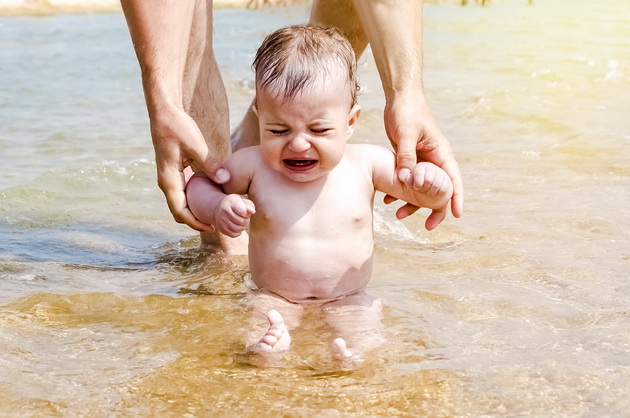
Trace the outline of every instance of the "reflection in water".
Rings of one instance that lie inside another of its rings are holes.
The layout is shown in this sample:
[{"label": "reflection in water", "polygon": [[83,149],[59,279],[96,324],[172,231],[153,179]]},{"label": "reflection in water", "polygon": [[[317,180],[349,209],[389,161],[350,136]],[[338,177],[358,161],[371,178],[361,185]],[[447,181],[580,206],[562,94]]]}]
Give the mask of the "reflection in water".
[{"label": "reflection in water", "polygon": [[[195,233],[173,222],[155,185],[155,168],[137,66],[122,14],[0,18],[2,77],[0,81],[0,168],[0,413],[12,416],[183,416],[285,415],[316,416],[460,416],[515,415],[554,416],[625,416],[630,408],[630,316],[628,307],[630,254],[628,199],[630,148],[627,114],[630,103],[630,65],[626,54],[630,35],[630,6],[623,0],[494,2],[488,7],[458,7],[453,1],[425,5],[425,84],[435,114],[455,149],[466,182],[466,212],[461,220],[448,219],[434,232],[423,231],[423,216],[395,222],[394,209],[377,202],[375,268],[369,291],[383,302],[388,341],[355,370],[342,370],[327,354],[332,332],[310,311],[295,335],[293,351],[273,367],[255,367],[241,344],[250,318],[243,297],[249,293],[246,257],[227,259],[200,251]],[[230,98],[234,126],[252,99],[250,64],[259,42],[270,29],[307,19],[308,5],[259,11],[217,10],[215,44]],[[360,61],[362,117],[353,140],[387,145],[382,124],[383,99],[374,63],[369,55]]]}]

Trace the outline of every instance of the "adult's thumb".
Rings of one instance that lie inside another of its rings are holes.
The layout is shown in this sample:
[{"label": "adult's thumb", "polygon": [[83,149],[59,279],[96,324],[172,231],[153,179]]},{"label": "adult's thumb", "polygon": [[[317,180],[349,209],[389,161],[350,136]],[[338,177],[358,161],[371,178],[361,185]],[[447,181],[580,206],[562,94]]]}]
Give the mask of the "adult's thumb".
[{"label": "adult's thumb", "polygon": [[416,151],[417,139],[412,136],[401,137],[397,144],[396,159],[396,164],[399,175],[399,179],[404,182],[406,179],[400,176],[407,177],[410,170],[416,165],[417,161]]},{"label": "adult's thumb", "polygon": [[229,171],[222,167],[219,161],[215,158],[209,157],[204,161],[203,170],[208,177],[217,184],[224,184],[230,180],[230,175]]},{"label": "adult's thumb", "polygon": [[230,179],[230,172],[225,169],[221,167],[215,171],[215,175],[211,177],[216,184],[223,184],[227,183]]}]

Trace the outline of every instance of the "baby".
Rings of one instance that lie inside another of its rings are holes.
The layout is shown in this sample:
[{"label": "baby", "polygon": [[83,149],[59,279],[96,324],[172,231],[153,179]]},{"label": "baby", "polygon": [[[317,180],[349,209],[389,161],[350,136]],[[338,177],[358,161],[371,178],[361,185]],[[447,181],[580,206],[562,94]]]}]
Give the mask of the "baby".
[{"label": "baby", "polygon": [[383,332],[379,309],[364,291],[371,275],[373,260],[373,201],[376,190],[420,207],[439,209],[448,203],[452,195],[452,183],[447,174],[437,166],[422,161],[411,170],[395,171],[395,154],[383,147],[365,144],[348,144],[360,113],[360,108],[356,103],[357,85],[355,57],[349,41],[335,29],[304,26],[291,26],[276,31],[266,38],[257,53],[254,63],[256,86],[255,111],[259,119],[260,145],[236,151],[223,166],[231,173],[230,181],[220,188],[203,175],[196,174],[188,184],[186,192],[189,207],[197,219],[212,225],[226,235],[236,237],[249,226],[249,260],[252,279],[259,289],[255,298],[255,314],[266,316],[265,326],[248,345],[251,350],[260,354],[287,350],[291,342],[289,330],[298,325],[304,305],[316,304],[321,307],[323,318],[339,336],[331,345],[332,354],[339,359],[359,358],[361,353],[383,343]]}]

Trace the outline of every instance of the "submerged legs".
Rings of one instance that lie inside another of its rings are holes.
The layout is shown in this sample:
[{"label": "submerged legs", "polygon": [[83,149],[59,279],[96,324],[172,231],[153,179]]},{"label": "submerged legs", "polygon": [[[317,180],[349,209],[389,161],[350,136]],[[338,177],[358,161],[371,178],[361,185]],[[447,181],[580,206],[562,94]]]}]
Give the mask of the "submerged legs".
[{"label": "submerged legs", "polygon": [[[381,322],[380,302],[375,301],[363,291],[339,300],[323,304],[320,308],[324,321],[332,327],[335,338],[330,345],[330,352],[333,358],[346,366],[361,363],[365,353],[376,348],[385,342],[384,333],[384,328]],[[286,352],[291,348],[291,330],[299,326],[304,310],[304,306],[289,302],[275,295],[261,291],[253,297],[253,312],[252,319],[254,323],[246,343],[249,351],[263,358]]]}]

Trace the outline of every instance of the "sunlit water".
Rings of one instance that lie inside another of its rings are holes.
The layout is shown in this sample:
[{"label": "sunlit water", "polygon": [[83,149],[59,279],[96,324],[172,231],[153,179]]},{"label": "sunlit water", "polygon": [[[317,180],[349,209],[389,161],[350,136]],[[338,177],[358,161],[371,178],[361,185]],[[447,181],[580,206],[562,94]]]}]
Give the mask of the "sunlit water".
[{"label": "sunlit water", "polygon": [[[246,260],[225,260],[199,251],[195,232],[175,224],[155,183],[155,168],[137,66],[122,14],[0,18],[0,414],[20,416],[273,416],[287,414],[294,416],[630,416],[630,209],[630,6],[626,0],[541,0],[528,7],[526,1],[512,0],[483,8],[451,4],[425,5],[425,84],[435,115],[451,141],[463,171],[466,188],[466,210],[463,219],[448,218],[434,233],[422,230],[423,215],[401,222],[394,220],[393,209],[377,203],[376,264],[369,291],[383,301],[389,344],[371,354],[357,370],[343,371],[325,355],[331,335],[314,313],[294,335],[295,349],[278,368],[252,367],[240,343],[248,315],[244,307]],[[253,96],[250,63],[261,38],[273,28],[306,20],[307,6],[267,11],[217,10],[215,45],[230,96],[234,126]],[[363,120],[353,140],[387,145],[382,124],[383,97],[370,54],[361,61]]]}]

